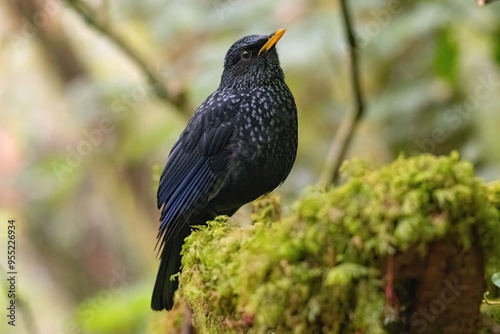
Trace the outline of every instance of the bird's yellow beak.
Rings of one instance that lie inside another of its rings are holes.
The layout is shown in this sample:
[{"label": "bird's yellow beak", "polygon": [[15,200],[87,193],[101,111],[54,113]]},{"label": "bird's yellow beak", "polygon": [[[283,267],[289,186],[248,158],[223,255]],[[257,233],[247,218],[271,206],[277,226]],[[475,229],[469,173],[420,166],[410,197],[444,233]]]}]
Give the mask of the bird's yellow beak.
[{"label": "bird's yellow beak", "polygon": [[273,47],[281,38],[284,34],[286,30],[287,29],[280,29],[276,31],[273,36],[268,39],[268,40],[262,47],[259,51],[258,54],[259,56],[263,51],[267,51]]}]

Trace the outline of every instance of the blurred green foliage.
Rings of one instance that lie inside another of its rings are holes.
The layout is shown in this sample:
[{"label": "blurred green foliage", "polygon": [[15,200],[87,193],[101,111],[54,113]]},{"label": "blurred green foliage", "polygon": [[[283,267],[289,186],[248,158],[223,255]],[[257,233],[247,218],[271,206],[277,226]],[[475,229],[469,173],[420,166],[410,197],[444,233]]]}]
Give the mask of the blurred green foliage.
[{"label": "blurred green foliage", "polygon": [[[35,319],[34,326],[42,333],[106,332],[105,328],[81,322],[78,311],[107,288],[115,270],[125,269],[131,279],[113,297],[125,304],[129,297],[138,325],[129,328],[129,332],[164,332],[172,319],[152,314],[147,305],[158,263],[153,249],[158,225],[158,212],[155,205],[156,181],[169,151],[194,109],[218,86],[225,50],[243,35],[269,33],[283,27],[288,29],[278,47],[283,68],[299,109],[299,149],[297,162],[288,180],[279,190],[286,211],[292,201],[309,185],[316,183],[338,124],[353,106],[343,28],[337,1],[144,0],[87,1],[98,17],[132,46],[150,65],[151,69],[172,93],[185,93],[189,107],[181,111],[157,98],[139,68],[118,48],[59,1],[1,1],[0,46],[0,95],[2,99],[0,134],[0,219],[16,218],[19,223],[19,246],[20,298],[27,300]],[[351,1],[356,37],[360,42],[361,78],[367,104],[366,116],[360,124],[348,156],[361,157],[375,167],[391,162],[400,152],[446,154],[455,149],[473,164],[478,175],[488,180],[500,179],[500,156],[499,143],[500,110],[500,6],[496,3],[480,8],[472,0],[414,1]],[[115,333],[123,329],[112,299],[99,310],[104,318],[109,307],[109,324],[116,320]],[[127,292],[141,289],[144,300],[140,303]],[[0,245],[6,241],[4,231],[0,231]],[[0,332],[11,330],[1,321]],[[248,220],[243,211],[237,221]],[[7,300],[0,294],[0,304]]]},{"label": "blurred green foliage", "polygon": [[[142,287],[137,288],[125,290],[122,294],[117,295],[105,290],[100,291],[93,297],[81,304],[76,312],[77,318],[77,323],[85,333],[135,333],[140,331],[147,326],[143,314],[143,310],[148,308],[149,304],[149,300]],[[120,319],[119,323],[116,319]]]},{"label": "blurred green foliage", "polygon": [[454,37],[451,31],[447,29],[445,29],[437,35],[437,39],[438,37],[434,62],[434,70],[436,74],[446,80],[451,85],[456,84],[457,74],[458,74],[457,69],[459,52],[457,47],[457,43],[453,39]]}]

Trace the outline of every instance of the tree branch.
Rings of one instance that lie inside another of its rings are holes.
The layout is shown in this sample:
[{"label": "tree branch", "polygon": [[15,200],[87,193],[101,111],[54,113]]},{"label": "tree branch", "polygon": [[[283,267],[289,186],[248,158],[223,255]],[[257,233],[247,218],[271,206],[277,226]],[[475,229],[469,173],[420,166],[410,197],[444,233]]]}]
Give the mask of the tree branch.
[{"label": "tree branch", "polygon": [[161,79],[152,71],[145,60],[118,34],[110,26],[98,19],[98,15],[85,2],[78,0],[67,0],[66,3],[86,21],[92,27],[103,34],[122,50],[140,69],[151,83],[157,96],[164,101],[170,103],[178,109],[184,112],[187,108],[187,101],[184,93],[178,94],[174,94],[168,91]]},{"label": "tree branch", "polygon": [[349,57],[351,82],[354,98],[354,103],[355,107],[351,113],[345,117],[340,125],[328,154],[325,167],[320,179],[320,183],[324,185],[331,184],[335,184],[338,180],[339,170],[353,136],[356,127],[363,115],[364,111],[364,101],[360,84],[359,74],[358,53],[359,50],[357,46],[354,34],[347,0],[340,0],[341,7],[347,42],[347,49]]}]

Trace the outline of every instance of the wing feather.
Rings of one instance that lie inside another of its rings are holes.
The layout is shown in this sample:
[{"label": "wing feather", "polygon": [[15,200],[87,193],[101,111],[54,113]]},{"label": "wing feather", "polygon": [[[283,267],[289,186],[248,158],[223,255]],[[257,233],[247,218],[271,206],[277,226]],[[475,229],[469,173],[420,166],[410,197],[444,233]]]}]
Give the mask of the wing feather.
[{"label": "wing feather", "polygon": [[176,237],[179,232],[186,224],[190,217],[194,213],[193,209],[199,204],[202,208],[208,201],[208,196],[205,194],[210,194],[211,186],[214,184],[215,176],[210,170],[208,161],[200,161],[196,169],[192,170],[168,202],[163,206],[159,236],[162,241],[161,245]]},{"label": "wing feather", "polygon": [[161,252],[164,244],[175,238],[185,225],[189,223],[189,219],[196,210],[203,210],[211,199],[217,195],[227,179],[227,165],[230,153],[227,146],[234,131],[234,113],[238,111],[224,104],[215,111],[206,109],[197,111],[172,149],[161,176],[157,196],[157,206],[162,209],[159,232],[157,237]]}]

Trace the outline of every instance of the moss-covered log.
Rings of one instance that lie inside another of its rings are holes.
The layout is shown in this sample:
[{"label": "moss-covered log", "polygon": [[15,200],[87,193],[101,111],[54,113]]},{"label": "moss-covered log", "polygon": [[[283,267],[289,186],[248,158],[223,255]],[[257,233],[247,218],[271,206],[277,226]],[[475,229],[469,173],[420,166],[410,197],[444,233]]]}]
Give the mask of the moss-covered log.
[{"label": "moss-covered log", "polygon": [[391,165],[374,171],[361,161],[348,162],[342,169],[347,178],[344,185],[330,190],[310,190],[294,207],[291,214],[278,220],[260,214],[258,223],[244,229],[230,219],[221,217],[196,231],[186,239],[181,278],[181,292],[193,309],[195,324],[204,333],[478,333],[482,325],[480,307],[487,280],[494,270],[499,271],[500,237],[500,184],[485,184],[475,176],[472,165],[461,161],[456,153],[448,157],[421,156],[410,158],[400,158]]}]

